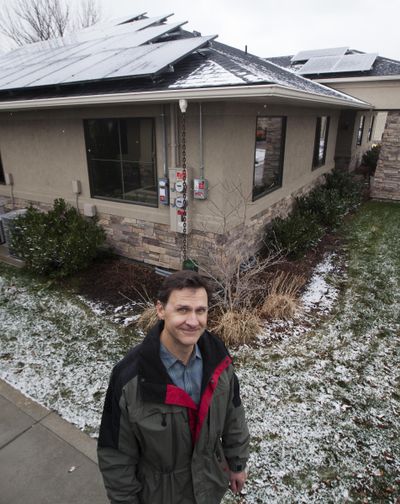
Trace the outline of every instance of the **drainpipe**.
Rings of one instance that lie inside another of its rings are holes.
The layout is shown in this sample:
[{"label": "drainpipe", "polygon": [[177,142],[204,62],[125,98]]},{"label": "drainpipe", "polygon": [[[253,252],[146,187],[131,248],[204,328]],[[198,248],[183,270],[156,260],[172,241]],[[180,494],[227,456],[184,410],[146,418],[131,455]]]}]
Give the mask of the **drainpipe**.
[{"label": "drainpipe", "polygon": [[176,152],[177,154],[176,133],[176,109],[175,104],[171,103],[170,106],[170,128],[171,142],[170,146],[171,160],[171,168],[175,168],[177,165],[177,159]]},{"label": "drainpipe", "polygon": [[163,169],[164,177],[167,178],[168,176],[168,164],[167,141],[166,122],[165,105],[163,105],[162,108],[162,112],[161,116],[162,120],[162,131],[163,141],[162,139],[163,145]]},{"label": "drainpipe", "polygon": [[200,173],[202,180],[204,177],[204,162],[203,141],[203,128],[202,105],[203,104],[199,103],[199,134],[200,154]]}]

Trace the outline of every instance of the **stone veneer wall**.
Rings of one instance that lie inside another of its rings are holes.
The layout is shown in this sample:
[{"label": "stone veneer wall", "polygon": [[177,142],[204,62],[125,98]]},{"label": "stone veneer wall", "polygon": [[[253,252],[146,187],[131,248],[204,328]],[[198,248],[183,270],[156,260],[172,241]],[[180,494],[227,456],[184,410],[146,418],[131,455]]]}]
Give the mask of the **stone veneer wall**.
[{"label": "stone veneer wall", "polygon": [[372,188],[372,197],[378,199],[383,199],[400,200],[400,111],[388,113],[386,124],[382,139],[382,146]]},{"label": "stone veneer wall", "polygon": [[[99,224],[106,230],[107,240],[117,254],[125,257],[166,268],[180,269],[182,261],[181,253],[182,245],[182,235],[171,231],[168,225],[105,214],[99,214]],[[225,236],[219,234],[197,230],[193,230],[188,237],[188,257],[198,260],[199,264],[212,269],[211,254],[217,252],[219,247],[227,247],[235,249],[243,244],[245,232],[245,242],[250,255],[255,252],[261,247],[265,226],[275,218],[279,216],[284,217],[290,212],[296,197],[307,193],[311,189],[324,181],[324,175],[320,175],[313,183],[306,186],[252,217],[245,230],[243,224],[236,227]],[[52,205],[18,199],[14,203],[14,208],[23,208],[30,204],[47,211]],[[4,207],[6,211],[11,210],[11,202],[8,198]]]}]

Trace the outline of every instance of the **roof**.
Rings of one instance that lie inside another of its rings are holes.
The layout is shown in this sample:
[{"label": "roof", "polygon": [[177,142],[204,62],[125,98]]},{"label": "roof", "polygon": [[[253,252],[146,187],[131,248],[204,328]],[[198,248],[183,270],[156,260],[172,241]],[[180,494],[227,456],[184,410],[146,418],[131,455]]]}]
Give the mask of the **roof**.
[{"label": "roof", "polygon": [[[307,78],[341,78],[364,77],[371,77],[400,76],[400,61],[387,58],[377,55],[370,69],[369,70],[359,71],[333,72],[321,74],[307,74]],[[291,55],[283,56],[266,58],[266,60],[288,69],[294,72],[300,72],[308,60],[303,60],[300,62]],[[367,53],[353,49],[348,49],[346,55],[363,55]],[[320,51],[328,51],[324,49]]]},{"label": "roof", "polygon": [[304,96],[310,96],[324,103],[334,103],[345,106],[364,106],[364,102],[300,76],[269,61],[215,41],[216,35],[202,36],[197,32],[183,31],[184,22],[167,24],[170,14],[151,18],[140,15],[104,22],[60,38],[28,45],[0,56],[0,102],[11,102],[33,100],[48,100],[59,97],[99,95],[125,93],[135,93],[227,88],[240,91],[244,88],[271,87]]}]

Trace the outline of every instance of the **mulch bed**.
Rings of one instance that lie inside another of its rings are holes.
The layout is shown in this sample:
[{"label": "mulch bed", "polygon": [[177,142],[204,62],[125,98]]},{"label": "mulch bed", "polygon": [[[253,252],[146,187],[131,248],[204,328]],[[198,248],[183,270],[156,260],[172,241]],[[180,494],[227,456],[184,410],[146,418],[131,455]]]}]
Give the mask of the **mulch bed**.
[{"label": "mulch bed", "polygon": [[[148,299],[156,301],[158,290],[164,278],[154,272],[154,267],[123,258],[114,257],[106,260],[95,262],[91,267],[77,275],[68,281],[69,285],[76,292],[93,301],[103,303],[115,307],[127,303],[129,299],[138,302]],[[302,276],[307,280],[311,276],[313,269],[327,252],[340,249],[341,245],[340,237],[334,234],[326,234],[314,249],[308,251],[303,258],[295,260],[284,260],[266,274],[279,270]]]}]

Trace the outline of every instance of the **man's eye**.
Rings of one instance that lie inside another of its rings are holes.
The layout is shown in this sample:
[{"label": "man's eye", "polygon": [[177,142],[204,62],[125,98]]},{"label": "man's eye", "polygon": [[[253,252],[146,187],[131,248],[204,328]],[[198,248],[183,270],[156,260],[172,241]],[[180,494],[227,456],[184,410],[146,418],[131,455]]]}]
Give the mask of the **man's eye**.
[{"label": "man's eye", "polygon": [[187,309],[183,307],[180,308],[179,307],[177,311],[180,313],[186,313],[187,311]]},{"label": "man's eye", "polygon": [[202,308],[198,310],[197,311],[198,314],[202,314],[206,313],[207,310],[204,308]]}]

